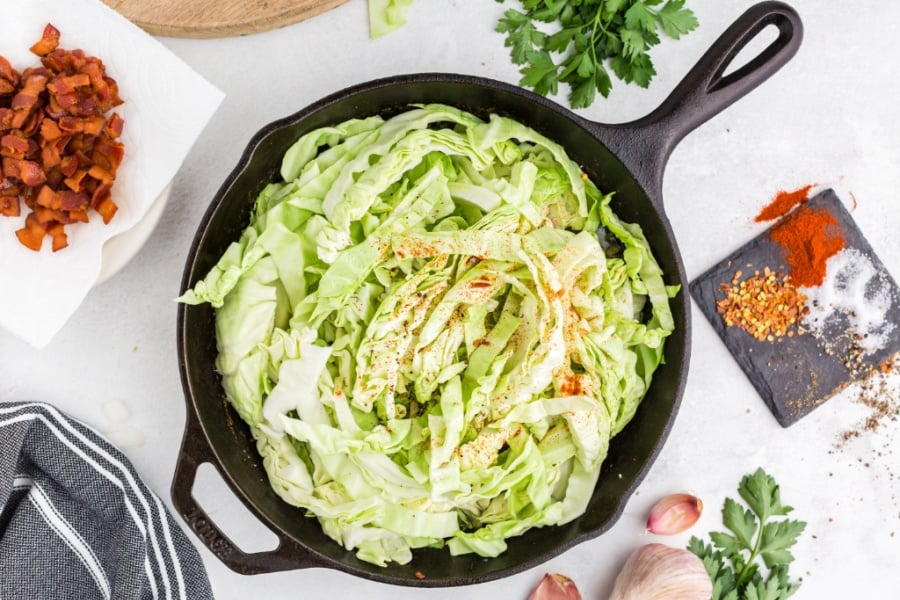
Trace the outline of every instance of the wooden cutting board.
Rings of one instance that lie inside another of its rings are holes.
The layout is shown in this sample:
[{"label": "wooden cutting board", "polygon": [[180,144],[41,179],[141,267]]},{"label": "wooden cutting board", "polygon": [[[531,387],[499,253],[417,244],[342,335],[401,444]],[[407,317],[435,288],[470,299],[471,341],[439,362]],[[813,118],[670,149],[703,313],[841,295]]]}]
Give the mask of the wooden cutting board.
[{"label": "wooden cutting board", "polygon": [[320,14],[346,2],[348,0],[104,0],[102,1],[151,34],[172,37],[213,38],[258,33],[298,22]]}]

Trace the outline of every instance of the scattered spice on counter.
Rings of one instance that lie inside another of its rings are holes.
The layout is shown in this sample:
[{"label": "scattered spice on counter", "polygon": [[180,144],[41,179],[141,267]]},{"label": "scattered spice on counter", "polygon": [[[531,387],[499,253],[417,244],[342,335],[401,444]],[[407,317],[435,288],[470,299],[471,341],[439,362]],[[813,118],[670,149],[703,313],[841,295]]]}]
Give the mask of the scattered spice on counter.
[{"label": "scattered spice on counter", "polygon": [[839,225],[835,217],[828,210],[816,208],[814,209],[801,205],[773,227],[770,233],[771,238],[785,249],[785,259],[788,264],[791,279],[796,286],[807,288],[821,285],[826,275],[826,261],[845,247],[845,242]]},{"label": "scattered spice on counter", "polygon": [[854,384],[848,391],[851,395],[851,402],[863,408],[865,413],[850,427],[838,433],[831,452],[848,452],[857,457],[853,464],[859,464],[866,468],[878,468],[872,477],[884,477],[891,491],[880,498],[881,502],[891,502],[898,510],[896,517],[900,520],[900,498],[898,494],[900,475],[897,471],[898,462],[895,453],[898,429],[897,425],[900,421],[900,352],[891,356],[869,372],[868,376]]},{"label": "scattered spice on counter", "polygon": [[809,184],[792,191],[779,191],[769,204],[766,205],[755,218],[755,222],[766,222],[775,220],[782,217],[795,207],[807,201],[809,197],[809,192],[816,184]]},{"label": "scattered spice on counter", "polygon": [[867,415],[851,428],[841,432],[836,443],[836,448],[841,448],[850,441],[869,433],[876,433],[882,430],[888,423],[900,421],[900,354],[896,354],[881,362],[878,367],[870,370],[866,377],[857,383],[852,389],[852,401],[867,409]]},{"label": "scattered spice on counter", "polygon": [[725,297],[717,302],[717,311],[722,316],[726,326],[736,326],[746,331],[759,341],[773,341],[786,337],[793,337],[795,333],[802,334],[802,330],[797,327],[803,313],[806,299],[803,293],[794,285],[789,276],[766,267],[763,272],[757,271],[747,279],[741,279],[744,273],[740,270],[735,272],[731,282],[720,284]]}]

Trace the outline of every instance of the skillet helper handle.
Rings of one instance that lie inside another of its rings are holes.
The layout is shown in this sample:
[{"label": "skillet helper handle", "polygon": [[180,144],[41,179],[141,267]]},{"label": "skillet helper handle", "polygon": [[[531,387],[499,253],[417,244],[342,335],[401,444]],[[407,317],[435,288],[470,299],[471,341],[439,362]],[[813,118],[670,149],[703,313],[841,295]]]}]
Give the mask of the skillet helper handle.
[{"label": "skillet helper handle", "polygon": [[245,553],[225,535],[198,503],[192,492],[199,466],[207,462],[215,466],[224,477],[206,441],[205,435],[195,416],[189,408],[185,433],[177,460],[171,491],[172,499],[176,510],[203,544],[223,563],[238,574],[251,575],[322,566],[321,562],[307,550],[282,533],[274,532],[280,541],[274,550],[252,553]]},{"label": "skillet helper handle", "polygon": [[[592,124],[602,133],[602,138],[611,151],[620,156],[642,184],[653,184],[661,188],[663,169],[673,149],[683,137],[757,87],[775,73],[795,55],[802,41],[803,27],[798,13],[789,5],[775,1],[765,1],[752,6],[724,31],[657,109],[646,116],[630,123],[607,125],[596,123]],[[726,71],[740,52],[768,26],[777,27],[778,37],[747,63],[725,75]]]}]

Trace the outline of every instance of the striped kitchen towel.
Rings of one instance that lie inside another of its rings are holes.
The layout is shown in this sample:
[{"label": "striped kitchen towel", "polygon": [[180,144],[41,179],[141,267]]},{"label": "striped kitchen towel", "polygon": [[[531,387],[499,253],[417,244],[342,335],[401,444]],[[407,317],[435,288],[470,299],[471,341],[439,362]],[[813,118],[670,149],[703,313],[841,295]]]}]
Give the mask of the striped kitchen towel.
[{"label": "striped kitchen towel", "polygon": [[181,599],[200,600],[213,598],[209,581],[199,555],[155,493],[148,489],[125,456],[94,430],[45,403],[0,403],[0,600],[65,599]]}]

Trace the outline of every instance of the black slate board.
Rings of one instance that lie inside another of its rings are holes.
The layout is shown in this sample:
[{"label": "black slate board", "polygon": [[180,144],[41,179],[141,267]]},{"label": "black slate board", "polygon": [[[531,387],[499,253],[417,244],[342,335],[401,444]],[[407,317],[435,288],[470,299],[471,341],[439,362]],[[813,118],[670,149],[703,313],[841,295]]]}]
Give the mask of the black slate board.
[{"label": "black slate board", "polygon": [[742,280],[768,267],[774,271],[785,272],[785,259],[783,247],[771,240],[768,229],[731,254],[692,282],[689,287],[693,298],[782,427],[788,427],[833,396],[850,383],[863,377],[900,350],[900,291],[834,191],[829,189],[806,201],[807,208],[828,210],[835,218],[842,230],[846,248],[853,248],[869,258],[876,270],[880,286],[889,290],[891,301],[885,320],[894,326],[884,333],[885,342],[882,347],[853,361],[847,359],[854,351],[854,344],[849,333],[849,320],[845,317],[833,320],[820,335],[796,335],[772,342],[759,341],[738,327],[726,327],[722,318],[717,312],[716,302],[724,297],[721,284],[732,280],[737,269],[743,271]]}]

